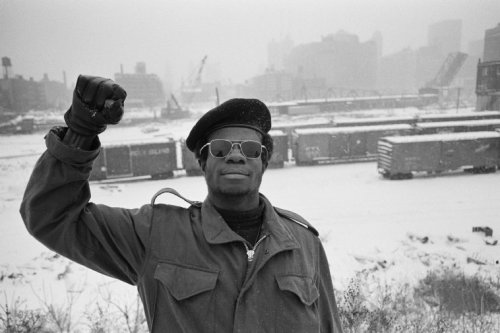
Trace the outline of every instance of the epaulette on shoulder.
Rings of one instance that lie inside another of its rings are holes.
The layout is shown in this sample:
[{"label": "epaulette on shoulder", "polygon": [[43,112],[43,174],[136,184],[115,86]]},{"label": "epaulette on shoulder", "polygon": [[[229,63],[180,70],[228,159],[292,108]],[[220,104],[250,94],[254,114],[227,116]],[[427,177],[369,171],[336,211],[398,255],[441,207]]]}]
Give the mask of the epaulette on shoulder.
[{"label": "epaulette on shoulder", "polygon": [[190,204],[196,206],[201,207],[202,202],[190,200],[186,198],[176,191],[175,189],[171,188],[164,188],[160,190],[152,197],[151,202],[152,207],[155,203],[157,197],[165,193],[169,193],[174,195],[180,198]]},{"label": "epaulette on shoulder", "polygon": [[319,236],[319,233],[312,225],[299,215],[290,211],[276,207],[274,207],[274,208],[278,215],[279,215],[286,218],[291,221],[303,227],[312,232],[315,236]]}]

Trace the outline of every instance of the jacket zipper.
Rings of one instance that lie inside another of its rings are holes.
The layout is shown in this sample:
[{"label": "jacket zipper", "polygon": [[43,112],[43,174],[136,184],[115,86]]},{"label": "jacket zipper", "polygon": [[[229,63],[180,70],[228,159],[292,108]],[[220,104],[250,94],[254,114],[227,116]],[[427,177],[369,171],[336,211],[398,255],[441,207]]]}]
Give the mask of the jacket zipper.
[{"label": "jacket zipper", "polygon": [[246,242],[243,242],[244,246],[245,246],[246,252],[248,259],[249,262],[253,261],[254,257],[255,251],[257,247],[267,236],[268,235],[265,235],[259,239],[253,247],[249,248]]}]

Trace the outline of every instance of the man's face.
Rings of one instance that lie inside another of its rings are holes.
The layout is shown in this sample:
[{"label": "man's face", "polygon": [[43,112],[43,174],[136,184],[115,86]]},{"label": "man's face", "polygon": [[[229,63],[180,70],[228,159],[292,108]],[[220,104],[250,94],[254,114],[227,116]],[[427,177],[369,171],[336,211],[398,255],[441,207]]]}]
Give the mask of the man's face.
[{"label": "man's face", "polygon": [[[225,158],[216,158],[208,152],[204,172],[209,194],[217,196],[249,196],[258,195],[264,169],[261,158],[250,159],[245,157],[240,150],[239,146],[235,146]],[[216,131],[211,134],[208,141],[216,139],[225,139],[230,141],[239,142],[246,140],[251,140],[261,142],[261,135],[256,131],[248,128],[236,127],[227,127]]]}]

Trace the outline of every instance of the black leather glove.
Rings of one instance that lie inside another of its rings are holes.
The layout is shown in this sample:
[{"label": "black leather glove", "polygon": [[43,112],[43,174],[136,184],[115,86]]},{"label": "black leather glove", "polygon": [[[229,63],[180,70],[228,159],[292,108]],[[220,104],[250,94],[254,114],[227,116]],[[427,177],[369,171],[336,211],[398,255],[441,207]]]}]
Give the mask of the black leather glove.
[{"label": "black leather glove", "polygon": [[121,120],[124,110],[124,101],[127,95],[124,89],[112,80],[100,77],[79,75],[73,95],[72,105],[64,116],[67,126],[74,132],[84,136],[93,136],[103,132],[106,128],[108,124],[116,124]]}]

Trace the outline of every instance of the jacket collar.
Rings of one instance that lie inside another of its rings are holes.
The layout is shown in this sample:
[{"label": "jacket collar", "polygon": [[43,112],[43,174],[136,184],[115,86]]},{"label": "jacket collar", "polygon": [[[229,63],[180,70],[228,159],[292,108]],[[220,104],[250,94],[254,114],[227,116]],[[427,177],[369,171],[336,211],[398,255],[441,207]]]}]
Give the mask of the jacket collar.
[{"label": "jacket collar", "polygon": [[[201,207],[201,217],[203,233],[208,243],[213,244],[220,244],[238,241],[243,241],[235,232],[233,232],[209,200],[206,198]],[[299,247],[298,242],[284,220],[275,212],[274,208],[267,198],[263,195],[259,194],[265,205],[262,232],[262,236],[266,235],[278,247],[288,249]]]}]

